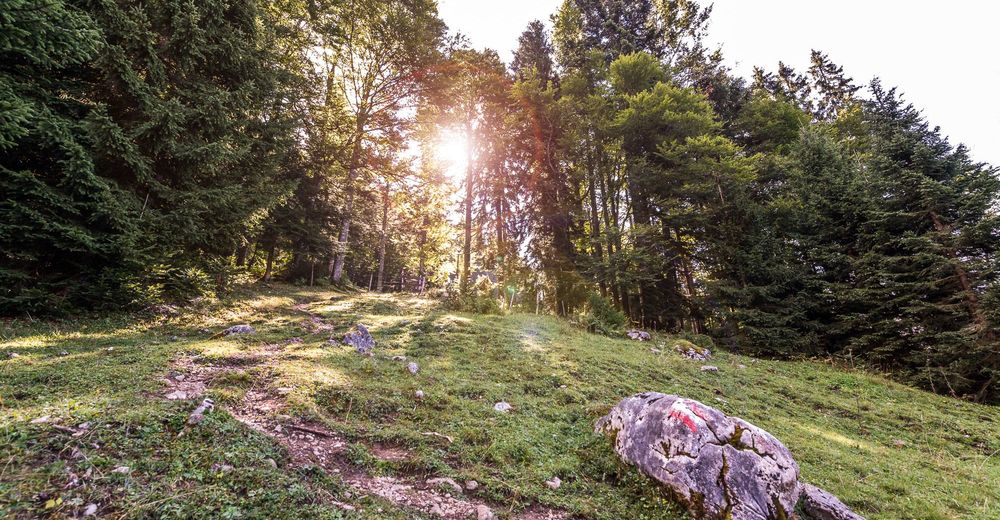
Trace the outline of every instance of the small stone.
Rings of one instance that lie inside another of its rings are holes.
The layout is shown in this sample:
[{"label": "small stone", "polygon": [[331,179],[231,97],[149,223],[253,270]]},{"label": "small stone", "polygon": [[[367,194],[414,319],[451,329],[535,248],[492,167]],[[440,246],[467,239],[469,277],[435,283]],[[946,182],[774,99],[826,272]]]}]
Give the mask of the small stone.
[{"label": "small stone", "polygon": [[739,364],[736,366],[740,369],[745,369],[748,367],[744,364]]},{"label": "small stone", "polygon": [[278,466],[276,461],[272,458],[268,458],[267,457],[266,462],[271,468],[275,468],[275,470]]},{"label": "small stone", "polygon": [[46,415],[45,416],[39,417],[30,421],[30,424],[42,424],[47,423],[50,421],[51,417],[52,416]]},{"label": "small stone", "polygon": [[662,350],[658,348],[650,348],[650,351],[655,354],[659,354],[662,353]]},{"label": "small stone", "polygon": [[280,387],[275,390],[278,395],[285,396],[289,394],[293,391],[293,388],[289,387]]},{"label": "small stone", "polygon": [[7,357],[10,359],[14,359],[20,357],[20,354],[15,352],[11,352],[7,354]]},{"label": "small stone", "polygon": [[506,413],[512,410],[513,406],[505,401],[501,401],[496,403],[493,408],[496,411],[502,413]]},{"label": "small stone", "polygon": [[415,375],[419,372],[419,368],[418,364],[414,362],[410,362],[407,366],[407,370],[412,374]]},{"label": "small stone", "polygon": [[128,474],[131,472],[131,468],[127,466],[118,466],[112,470],[112,473],[124,474]]},{"label": "small stone", "polygon": [[630,339],[638,341],[648,341],[651,339],[651,335],[647,332],[638,330],[630,330],[625,333]]},{"label": "small stone", "polygon": [[445,477],[443,478],[433,478],[426,481],[427,485],[435,487],[439,486],[443,484],[451,488],[456,494],[460,494],[463,492],[463,488],[454,480],[450,478]]},{"label": "small stone", "polygon": [[343,337],[343,343],[350,346],[354,347],[357,353],[364,355],[370,355],[376,344],[376,342],[365,325],[359,323]]},{"label": "small stone", "polygon": [[96,514],[98,507],[96,504],[91,503],[86,506],[83,511],[82,516],[93,516]]},{"label": "small stone", "polygon": [[211,470],[215,472],[228,473],[234,469],[233,465],[216,463],[211,466]]},{"label": "small stone", "polygon": [[430,513],[439,517],[446,517],[446,512],[442,509],[440,504],[433,504],[435,505],[431,508]]},{"label": "small stone", "polygon": [[64,350],[59,353],[59,357],[60,356],[64,357],[69,355],[69,352]]},{"label": "small stone", "polygon": [[701,372],[717,372],[719,371],[718,367],[710,365],[705,365],[700,367]]},{"label": "small stone", "polygon": [[482,504],[476,505],[476,520],[492,520],[495,518],[493,513],[490,508]]},{"label": "small stone", "polygon": [[561,384],[559,388],[564,389],[568,388],[567,387],[567,385],[563,384]]},{"label": "small stone", "polygon": [[470,480],[465,482],[465,488],[470,491],[474,491],[479,488],[480,484],[475,480]]},{"label": "small stone", "polygon": [[170,336],[169,341],[174,342],[179,341],[180,339],[178,336],[174,335],[172,336]]},{"label": "small stone", "polygon": [[105,350],[109,352],[111,352],[115,350],[115,347],[107,347]]},{"label": "small stone", "polygon": [[546,486],[553,490],[558,490],[561,486],[561,479],[555,475],[552,479],[545,481]]},{"label": "small stone", "polygon": [[405,361],[407,360],[406,356],[402,355],[397,355],[392,357],[392,361],[400,362]]},{"label": "small stone", "polygon": [[895,439],[894,441],[893,439],[893,446],[899,448],[903,447],[907,445],[907,442],[903,440],[899,439]]},{"label": "small stone", "polygon": [[416,399],[421,400],[426,396],[422,390],[417,390],[416,389],[415,394]]},{"label": "small stone", "polygon": [[223,336],[246,334],[255,334],[255,329],[251,325],[247,324],[242,324],[229,327],[223,331]]}]

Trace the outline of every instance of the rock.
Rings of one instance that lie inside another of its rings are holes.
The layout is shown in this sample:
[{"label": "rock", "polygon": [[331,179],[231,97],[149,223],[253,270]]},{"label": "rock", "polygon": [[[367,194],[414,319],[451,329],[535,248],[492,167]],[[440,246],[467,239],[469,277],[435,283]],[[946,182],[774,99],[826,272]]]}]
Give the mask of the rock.
[{"label": "rock", "polygon": [[893,440],[893,446],[899,448],[904,447],[907,445],[906,441],[900,439],[897,439]]},{"label": "rock", "polygon": [[16,352],[10,352],[6,354],[9,359],[15,359],[21,356],[20,355],[20,354]]},{"label": "rock", "polygon": [[650,352],[651,352],[654,354],[661,354],[662,352],[662,350],[657,348],[650,348]]},{"label": "rock", "polygon": [[431,514],[440,517],[448,517],[441,505],[436,503],[432,507],[430,511]]},{"label": "rock", "polygon": [[808,516],[811,520],[863,520],[865,519],[852,511],[836,497],[817,487],[809,484],[803,484],[800,500],[800,507]]},{"label": "rock", "polygon": [[492,520],[495,518],[493,513],[490,508],[482,504],[476,505],[476,520]]},{"label": "rock", "polygon": [[470,491],[474,491],[480,487],[479,483],[475,480],[470,480],[465,482],[465,489],[469,490]]},{"label": "rock", "polygon": [[214,408],[214,402],[212,399],[206,398],[195,409],[189,416],[187,422],[190,425],[196,425],[202,422],[204,419],[205,414],[211,412]]},{"label": "rock", "polygon": [[96,514],[98,507],[96,504],[91,503],[86,506],[83,511],[82,516],[93,516]]},{"label": "rock", "polygon": [[127,474],[131,472],[131,468],[127,466],[118,466],[112,470],[112,473],[125,474]]},{"label": "rock", "polygon": [[415,375],[419,372],[419,368],[418,364],[414,362],[411,362],[407,364],[407,369],[411,374]]},{"label": "rock", "polygon": [[50,421],[51,417],[50,415],[46,415],[34,419],[30,421],[30,424],[42,424],[47,423]]},{"label": "rock", "polygon": [[255,329],[251,325],[247,324],[242,324],[229,327],[222,332],[224,336],[234,335],[251,334],[255,334]]},{"label": "rock", "polygon": [[688,359],[698,361],[706,361],[712,358],[712,354],[710,350],[706,348],[700,347],[689,341],[685,340],[676,340],[673,346],[674,350],[682,356]]},{"label": "rock", "polygon": [[354,347],[359,354],[369,355],[375,347],[376,342],[365,325],[359,323],[350,331],[344,336],[343,341],[344,344]]},{"label": "rock", "polygon": [[493,408],[496,412],[506,413],[512,410],[513,406],[508,403],[504,401],[496,403]]},{"label": "rock", "polygon": [[720,369],[716,366],[708,365],[704,365],[699,368],[703,372],[718,372],[719,370]]},{"label": "rock", "polygon": [[615,450],[622,460],[663,485],[697,518],[728,518],[732,520],[760,520],[788,517],[793,511],[800,495],[799,468],[787,448],[767,432],[741,419],[732,417],[703,404],[676,396],[650,392],[624,399],[596,424],[596,431],[613,436]]},{"label": "rock", "polygon": [[427,485],[435,487],[439,486],[443,484],[451,488],[456,494],[460,494],[464,491],[461,485],[460,485],[454,480],[450,478],[445,477],[443,478],[433,478],[426,481]]},{"label": "rock", "polygon": [[233,465],[216,463],[211,466],[211,471],[215,472],[228,473],[234,469]]},{"label": "rock", "polygon": [[748,367],[744,364],[739,364],[738,363],[737,368],[741,369],[745,369]]},{"label": "rock", "polygon": [[401,355],[397,355],[392,357],[392,361],[400,362],[405,361],[407,360],[406,356]]},{"label": "rock", "polygon": [[415,393],[415,398],[419,400],[420,400],[424,399],[425,395],[423,391],[421,390],[416,390]]},{"label": "rock", "polygon": [[545,485],[551,489],[556,490],[561,487],[561,480],[557,475],[551,479],[546,481],[545,480]]},{"label": "rock", "polygon": [[292,392],[294,388],[288,387],[280,387],[276,389],[276,393],[281,396],[286,396]]},{"label": "rock", "polygon": [[630,330],[625,333],[630,339],[638,341],[647,341],[651,339],[651,335],[647,332],[638,330]]},{"label": "rock", "polygon": [[276,469],[278,466],[276,461],[272,458],[268,458],[264,461],[272,468]]},{"label": "rock", "polygon": [[60,351],[59,356],[64,357],[69,355],[69,352],[64,350],[65,351]]}]

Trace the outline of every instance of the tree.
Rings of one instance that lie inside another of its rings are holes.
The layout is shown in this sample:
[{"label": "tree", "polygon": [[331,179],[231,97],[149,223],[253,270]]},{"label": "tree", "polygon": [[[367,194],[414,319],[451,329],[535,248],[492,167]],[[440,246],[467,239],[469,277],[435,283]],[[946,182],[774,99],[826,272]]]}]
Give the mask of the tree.
[{"label": "tree", "polygon": [[348,140],[350,152],[346,160],[343,204],[337,250],[331,256],[329,274],[335,283],[341,283],[354,213],[354,207],[359,171],[363,166],[366,145],[374,137],[381,137],[401,131],[407,122],[406,109],[412,109],[427,91],[439,57],[439,49],[445,28],[429,0],[403,1],[350,0],[337,14],[344,26],[342,42],[331,52],[332,84],[343,100],[352,120],[352,128]]}]

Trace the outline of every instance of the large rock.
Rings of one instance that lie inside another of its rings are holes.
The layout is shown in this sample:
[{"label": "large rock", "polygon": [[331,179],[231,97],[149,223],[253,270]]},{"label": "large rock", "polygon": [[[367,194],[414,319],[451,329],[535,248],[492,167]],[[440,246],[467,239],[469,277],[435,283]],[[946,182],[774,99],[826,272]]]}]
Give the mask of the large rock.
[{"label": "large rock", "polygon": [[614,436],[614,448],[622,460],[637,467],[641,472],[663,484],[698,518],[727,518],[733,520],[762,520],[787,517],[793,512],[800,495],[799,470],[788,449],[772,435],[741,419],[728,416],[718,410],[689,399],[657,393],[643,393],[624,399],[596,424],[597,431]]},{"label": "large rock", "polygon": [[863,520],[865,519],[852,511],[836,497],[825,491],[809,484],[802,484],[802,490],[800,508],[811,520]]},{"label": "large rock", "polygon": [[376,343],[365,325],[359,323],[350,331],[344,336],[343,341],[344,344],[354,347],[359,354],[370,354]]},{"label": "large rock", "polygon": [[639,330],[629,330],[625,333],[630,339],[638,341],[648,341],[651,339],[651,335],[648,332]]}]

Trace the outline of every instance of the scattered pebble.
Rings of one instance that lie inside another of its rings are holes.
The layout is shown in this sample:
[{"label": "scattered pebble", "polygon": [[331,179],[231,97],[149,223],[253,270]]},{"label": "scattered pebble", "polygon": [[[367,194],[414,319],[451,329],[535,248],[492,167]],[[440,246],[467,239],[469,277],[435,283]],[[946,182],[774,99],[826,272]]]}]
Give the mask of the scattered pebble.
[{"label": "scattered pebble", "polygon": [[501,401],[496,403],[493,408],[496,412],[506,413],[512,410],[513,406],[505,401]]},{"label": "scattered pebble", "polygon": [[653,347],[649,349],[651,350],[650,351],[655,354],[659,354],[662,353],[662,350],[658,348]]},{"label": "scattered pebble", "polygon": [[30,421],[30,424],[42,424],[47,423],[50,421],[51,417],[50,415],[44,415],[46,416],[39,417]]},{"label": "scattered pebble", "polygon": [[234,469],[233,465],[216,463],[211,466],[211,470],[214,472],[228,473]]},{"label": "scattered pebble", "polygon": [[450,478],[445,477],[441,478],[433,478],[426,481],[427,485],[435,487],[444,484],[451,488],[457,495],[463,493],[463,487],[454,480]]},{"label": "scattered pebble", "polygon": [[10,359],[14,359],[20,357],[20,354],[15,352],[11,352],[7,354],[7,357]]},{"label": "scattered pebble", "polygon": [[419,368],[418,364],[414,362],[410,362],[407,366],[407,369],[411,374],[415,375],[419,372]]},{"label": "scattered pebble", "polygon": [[476,505],[476,516],[477,520],[492,520],[495,518],[493,513],[490,508],[482,504]]},{"label": "scattered pebble", "polygon": [[272,458],[267,458],[266,461],[269,466],[276,469],[278,466],[276,461]]},{"label": "scattered pebble", "polygon": [[426,396],[422,390],[417,390],[416,389],[415,394],[416,399],[421,400]]},{"label": "scattered pebble", "polygon": [[703,365],[705,366],[701,366],[700,370],[703,372],[717,372],[719,371],[718,367],[710,365]]},{"label": "scattered pebble", "polygon": [[405,361],[407,360],[406,356],[402,355],[396,355],[392,357],[392,361],[400,362]]},{"label": "scattered pebble", "polygon": [[555,475],[552,479],[545,481],[546,486],[553,490],[559,489],[561,485],[561,479]]},{"label": "scattered pebble", "polygon": [[740,369],[745,369],[748,367],[744,364],[739,364],[736,366]]},{"label": "scattered pebble", "polygon": [[118,466],[112,470],[112,473],[124,474],[128,474],[131,472],[131,468],[127,466]]},{"label": "scattered pebble", "polygon": [[223,335],[227,336],[231,335],[248,334],[255,334],[255,329],[251,325],[247,324],[242,324],[229,327],[223,331]]},{"label": "scattered pebble", "polygon": [[86,506],[83,511],[82,516],[93,516],[96,514],[98,507],[96,504],[91,503]]},{"label": "scattered pebble", "polygon": [[475,480],[470,480],[465,482],[465,488],[470,491],[473,491],[479,488],[479,483]]},{"label": "scattered pebble", "polygon": [[278,395],[285,396],[289,394],[293,391],[293,388],[289,387],[280,387],[275,390]]}]

